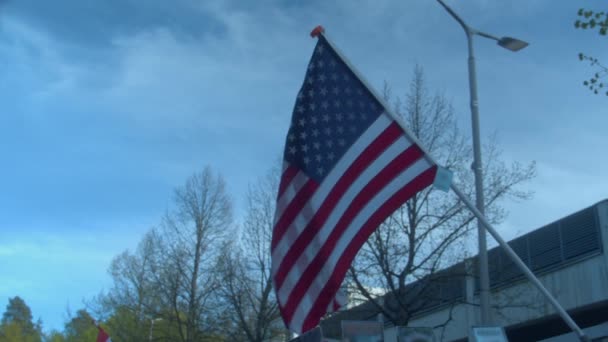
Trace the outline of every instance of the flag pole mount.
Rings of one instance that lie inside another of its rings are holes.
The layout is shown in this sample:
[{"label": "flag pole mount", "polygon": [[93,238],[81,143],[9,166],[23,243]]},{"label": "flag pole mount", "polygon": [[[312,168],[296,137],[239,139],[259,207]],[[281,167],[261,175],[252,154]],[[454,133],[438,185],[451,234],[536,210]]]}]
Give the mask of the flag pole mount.
[{"label": "flag pole mount", "polygon": [[318,25],[311,31],[310,36],[313,38],[315,38],[324,33],[325,31],[324,27],[322,25]]}]

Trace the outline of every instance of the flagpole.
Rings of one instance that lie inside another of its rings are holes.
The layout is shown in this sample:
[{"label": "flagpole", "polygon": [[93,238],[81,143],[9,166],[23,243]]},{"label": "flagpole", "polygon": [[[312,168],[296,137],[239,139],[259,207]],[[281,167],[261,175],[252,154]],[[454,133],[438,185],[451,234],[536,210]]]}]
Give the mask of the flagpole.
[{"label": "flagpole", "polygon": [[[512,260],[522,271],[527,278],[536,286],[552,305],[571,330],[576,333],[581,341],[589,341],[584,332],[576,323],[547,289],[542,284],[538,279],[513,250],[502,238],[492,226],[491,224],[460,189],[454,184],[451,184],[451,188],[461,201],[465,204],[478,220],[494,238],[505,251]],[[312,38],[322,35],[346,65],[358,78],[379,103],[384,107],[386,113],[396,122],[400,125],[408,138],[418,145],[423,152],[426,160],[435,165],[439,165],[432,157],[414,134],[412,134],[400,117],[393,112],[386,102],[382,98],[334,44],[326,34],[323,26],[317,26],[311,33]]]}]

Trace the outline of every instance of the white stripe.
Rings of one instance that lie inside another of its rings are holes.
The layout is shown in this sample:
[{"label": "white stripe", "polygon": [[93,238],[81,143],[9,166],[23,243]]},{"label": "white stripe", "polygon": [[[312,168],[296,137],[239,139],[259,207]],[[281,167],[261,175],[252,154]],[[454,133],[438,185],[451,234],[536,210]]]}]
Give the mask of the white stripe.
[{"label": "white stripe", "polygon": [[297,304],[297,308],[289,325],[297,331],[301,331],[304,320],[311,309],[313,304],[317,299],[321,290],[324,288],[334,270],[339,259],[348,245],[365,222],[392,196],[401,188],[412,181],[417,176],[432,166],[423,157],[409,168],[399,175],[375,196],[358,214],[338,241],[336,247],[304,296],[301,302]]},{"label": "white stripe", "polygon": [[401,136],[390,146],[371,164],[366,168],[344,193],[331,213],[323,226],[305,250],[300,256],[297,262],[298,267],[292,268],[278,292],[279,298],[282,303],[286,302],[287,298],[300,279],[302,274],[327,240],[332,231],[352,202],[355,198],[367,184],[397,156],[408,148],[411,144],[405,136]]},{"label": "white stripe", "polygon": [[[380,115],[376,120],[348,150],[326,177],[309,202],[311,208],[317,208],[322,203],[338,180],[353,162],[377,136],[381,134],[393,121],[386,115]],[[310,217],[303,217],[300,214],[287,229],[290,233],[284,234],[280,241],[272,252],[272,260],[282,261],[288,251],[302,231],[308,224]],[[272,274],[275,275],[278,267],[278,263],[272,263],[277,267],[272,269]]]},{"label": "white stripe", "polygon": [[309,179],[303,172],[299,171],[293,178],[290,183],[286,187],[283,194],[277,201],[275,212],[275,217],[274,226],[282,215],[284,211],[289,204]]}]

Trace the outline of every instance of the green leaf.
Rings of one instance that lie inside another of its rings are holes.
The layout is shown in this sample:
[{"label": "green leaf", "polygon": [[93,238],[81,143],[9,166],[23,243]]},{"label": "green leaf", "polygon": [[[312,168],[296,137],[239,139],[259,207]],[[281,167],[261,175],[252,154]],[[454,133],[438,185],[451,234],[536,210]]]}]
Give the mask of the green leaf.
[{"label": "green leaf", "polygon": [[579,16],[582,16],[584,12],[584,9],[582,8],[580,8],[577,13]]}]

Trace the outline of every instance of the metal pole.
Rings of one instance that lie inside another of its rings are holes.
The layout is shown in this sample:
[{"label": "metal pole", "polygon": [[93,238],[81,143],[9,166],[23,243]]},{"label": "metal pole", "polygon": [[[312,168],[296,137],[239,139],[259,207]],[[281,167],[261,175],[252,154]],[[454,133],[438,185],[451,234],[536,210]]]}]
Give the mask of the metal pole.
[{"label": "metal pole", "polygon": [[[483,216],[485,209],[485,205],[483,189],[483,175],[480,140],[478,99],[477,90],[476,70],[473,43],[473,35],[480,33],[470,27],[449,7],[441,0],[437,0],[446,10],[461,26],[464,30],[466,34],[468,46],[468,70],[470,94],[470,101],[473,145],[474,159],[472,167],[474,172],[476,200],[476,207]],[[482,223],[478,219],[478,267],[480,299],[480,321],[481,325],[491,325],[489,286],[489,272],[487,252],[487,245],[486,232]],[[484,37],[496,39],[495,37],[483,33]]]},{"label": "metal pole", "polygon": [[[470,100],[474,161],[472,167],[474,172],[476,200],[476,207],[483,216],[485,205],[483,187],[483,176],[480,139],[479,118],[479,112],[477,92],[476,70],[473,45],[473,32],[467,29],[468,55],[468,66],[470,93]],[[481,325],[490,325],[491,321],[489,287],[489,272],[487,250],[486,232],[482,223],[478,219],[478,270],[480,285],[479,289],[480,293],[480,301]]]},{"label": "metal pole", "polygon": [[465,194],[460,191],[453,183],[451,187],[456,194],[469,208],[477,218],[479,222],[483,225],[505,251],[507,254],[516,264],[528,279],[536,286],[552,305],[566,323],[579,337],[580,341],[590,341],[585,334],[558,302],[544,286],[507,243],[501,237],[478,209],[472,204]]},{"label": "metal pole", "polygon": [[153,326],[154,326],[155,319],[151,319],[151,322],[149,334],[149,341],[152,341]]}]

